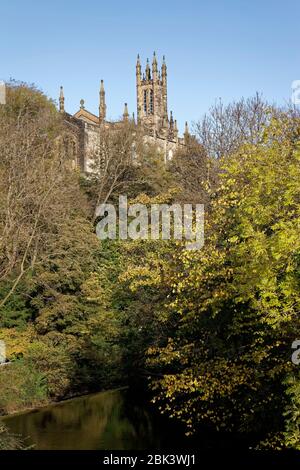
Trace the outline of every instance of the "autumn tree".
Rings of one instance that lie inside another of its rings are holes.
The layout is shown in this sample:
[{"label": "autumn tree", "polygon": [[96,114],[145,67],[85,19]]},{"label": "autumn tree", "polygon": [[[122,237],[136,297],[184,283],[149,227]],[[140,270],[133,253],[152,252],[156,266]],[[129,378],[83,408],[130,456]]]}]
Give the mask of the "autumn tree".
[{"label": "autumn tree", "polygon": [[141,139],[138,130],[132,121],[125,121],[121,123],[116,123],[111,129],[104,126],[99,127],[99,142],[90,158],[90,162],[89,166],[90,170],[87,178],[86,185],[94,210],[94,220],[96,217],[96,210],[99,204],[105,204],[111,198],[112,194],[121,192],[125,190],[130,171],[139,153],[139,148],[141,143]]},{"label": "autumn tree", "polygon": [[260,435],[251,444],[275,447],[288,445],[299,448],[299,419],[297,409],[299,401],[299,376],[290,359],[292,341],[297,338],[300,325],[298,320],[300,303],[299,278],[299,168],[300,150],[296,132],[296,122],[292,125],[288,116],[282,115],[273,119],[263,133],[261,142],[245,144],[232,154],[221,161],[220,185],[211,194],[212,203],[211,212],[206,219],[205,244],[201,250],[189,251],[178,243],[166,264],[155,267],[154,262],[148,273],[141,267],[131,271],[132,285],[136,289],[164,289],[166,301],[159,304],[153,313],[163,326],[168,324],[168,334],[149,348],[148,366],[161,377],[152,380],[153,391],[162,411],[184,422],[188,433],[195,432],[201,425],[216,430],[234,430],[249,436],[252,431]]},{"label": "autumn tree", "polygon": [[213,188],[215,188],[218,180],[218,169],[217,162],[211,157],[207,153],[204,147],[198,142],[196,138],[190,138],[187,145],[177,150],[173,158],[169,164],[169,170],[174,179],[174,183],[180,190],[177,200],[183,203],[205,204],[208,209],[209,203],[209,195]]},{"label": "autumn tree", "polygon": [[262,134],[266,124],[270,121],[272,115],[276,112],[275,107],[269,104],[257,93],[253,97],[246,99],[242,98],[227,105],[223,103],[221,99],[211,106],[208,112],[204,114],[203,118],[196,122],[194,127],[195,133],[199,141],[210,156],[218,158],[232,154],[242,143],[257,143],[262,142]]},{"label": "autumn tree", "polygon": [[6,342],[9,359],[14,362],[0,377],[0,409],[4,412],[40,404],[92,386],[100,387],[112,380],[115,360],[113,335],[116,327],[116,322],[104,300],[104,296],[97,297],[96,289],[101,283],[101,254],[101,246],[89,217],[90,211],[87,198],[80,184],[80,176],[72,166],[73,154],[65,143],[67,132],[55,107],[41,92],[24,84],[12,84],[8,87],[7,104],[1,108],[0,149],[1,153],[0,170],[1,175],[0,210],[0,267],[1,271],[0,288],[1,305],[0,318],[0,338]]},{"label": "autumn tree", "polygon": [[70,210],[84,211],[84,199],[78,192],[77,176],[70,169],[70,156],[61,150],[60,140],[63,130],[61,119],[52,102],[36,89],[24,84],[12,84],[7,87],[7,104],[0,107],[0,176],[0,281],[7,286],[7,291],[2,291],[3,296],[0,306],[3,307],[25,275],[34,269],[35,265],[46,255],[48,247]]}]

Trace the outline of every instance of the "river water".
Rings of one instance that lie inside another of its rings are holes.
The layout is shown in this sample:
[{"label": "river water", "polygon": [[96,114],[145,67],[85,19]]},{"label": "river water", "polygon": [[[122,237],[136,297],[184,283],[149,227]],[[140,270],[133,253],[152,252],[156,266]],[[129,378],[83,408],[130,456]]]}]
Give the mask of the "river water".
[{"label": "river water", "polygon": [[158,415],[152,407],[146,404],[142,404],[133,396],[131,391],[127,389],[119,389],[76,398],[46,407],[2,418],[10,431],[19,435],[25,440],[25,444],[39,450],[67,449],[76,450],[106,450],[126,450],[176,448],[190,445],[185,437],[182,429],[176,425],[173,421]]}]

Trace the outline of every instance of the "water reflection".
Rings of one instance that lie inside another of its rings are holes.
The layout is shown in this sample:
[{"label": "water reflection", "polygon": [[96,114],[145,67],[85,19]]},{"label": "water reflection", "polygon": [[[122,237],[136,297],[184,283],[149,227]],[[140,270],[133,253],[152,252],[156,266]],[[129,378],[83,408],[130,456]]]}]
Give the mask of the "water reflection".
[{"label": "water reflection", "polygon": [[134,403],[129,399],[127,390],[115,390],[73,399],[56,405],[22,414],[4,418],[5,423],[11,431],[27,438],[26,442],[27,446],[33,444],[35,449],[71,449],[75,450],[86,449],[101,449],[122,450],[159,448],[164,444],[163,433],[160,431],[148,410]]}]

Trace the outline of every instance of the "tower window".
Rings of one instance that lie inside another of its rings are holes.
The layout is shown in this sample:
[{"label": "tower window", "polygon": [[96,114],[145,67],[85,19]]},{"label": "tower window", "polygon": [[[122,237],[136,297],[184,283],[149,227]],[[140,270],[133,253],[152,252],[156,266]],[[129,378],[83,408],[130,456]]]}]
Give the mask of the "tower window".
[{"label": "tower window", "polygon": [[153,114],[153,90],[150,90],[150,113]]},{"label": "tower window", "polygon": [[146,114],[147,112],[147,90],[144,90],[144,110]]}]

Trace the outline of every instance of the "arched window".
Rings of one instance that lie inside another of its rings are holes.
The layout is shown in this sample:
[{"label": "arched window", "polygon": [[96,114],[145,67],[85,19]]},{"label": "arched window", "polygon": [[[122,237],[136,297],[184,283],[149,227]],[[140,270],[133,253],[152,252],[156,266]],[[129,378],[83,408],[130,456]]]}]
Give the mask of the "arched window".
[{"label": "arched window", "polygon": [[153,90],[150,90],[150,113],[153,114]]},{"label": "arched window", "polygon": [[146,114],[147,112],[147,90],[144,90],[144,110]]}]

